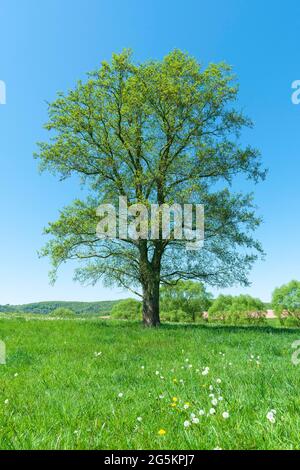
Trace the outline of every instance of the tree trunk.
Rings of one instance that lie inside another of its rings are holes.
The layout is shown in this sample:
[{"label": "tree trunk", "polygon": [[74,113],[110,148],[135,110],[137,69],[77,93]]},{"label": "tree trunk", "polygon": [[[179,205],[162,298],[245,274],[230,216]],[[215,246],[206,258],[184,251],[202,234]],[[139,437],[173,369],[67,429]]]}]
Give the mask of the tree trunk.
[{"label": "tree trunk", "polygon": [[155,273],[153,273],[153,277],[148,279],[148,282],[145,282],[143,289],[143,321],[145,326],[150,327],[156,327],[160,325],[159,308],[159,288],[160,284],[159,279],[155,279]]}]

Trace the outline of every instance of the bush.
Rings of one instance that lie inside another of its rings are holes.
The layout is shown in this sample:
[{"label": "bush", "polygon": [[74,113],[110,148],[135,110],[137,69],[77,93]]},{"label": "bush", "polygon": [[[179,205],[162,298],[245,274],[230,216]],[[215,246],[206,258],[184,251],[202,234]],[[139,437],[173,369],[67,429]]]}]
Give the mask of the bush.
[{"label": "bush", "polygon": [[141,302],[138,301],[133,299],[128,299],[118,302],[113,308],[111,314],[111,318],[116,319],[137,320],[141,320],[142,316],[142,306]]},{"label": "bush", "polygon": [[294,280],[289,283],[282,286],[274,290],[272,297],[272,307],[280,321],[282,323],[288,326],[300,326],[300,282],[295,280]]},{"label": "bush", "polygon": [[264,303],[259,299],[254,298],[248,295],[241,295],[236,297],[230,296],[220,295],[213,303],[208,312],[209,321],[221,321],[225,323],[236,324],[260,324],[266,322],[266,311]]},{"label": "bush", "polygon": [[76,314],[73,310],[67,308],[61,307],[62,308],[58,308],[52,311],[50,315],[57,318],[75,318]]},{"label": "bush", "polygon": [[191,316],[179,308],[178,310],[164,311],[163,310],[160,314],[161,321],[167,322],[182,323],[189,323],[193,322],[193,320]]},{"label": "bush", "polygon": [[202,318],[203,313],[208,310],[212,302],[212,296],[206,289],[204,285],[198,282],[188,281],[179,281],[178,283],[172,286],[162,287],[160,294],[161,309],[163,313],[166,312],[169,314],[173,312],[172,317],[182,316],[182,313],[175,314],[174,312],[184,312],[184,321],[189,321],[187,322],[196,321]]}]

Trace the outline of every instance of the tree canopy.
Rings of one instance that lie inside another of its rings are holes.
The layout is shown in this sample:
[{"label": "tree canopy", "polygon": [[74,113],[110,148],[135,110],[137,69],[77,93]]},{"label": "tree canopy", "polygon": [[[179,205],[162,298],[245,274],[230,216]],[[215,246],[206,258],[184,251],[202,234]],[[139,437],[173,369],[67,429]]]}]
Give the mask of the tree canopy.
[{"label": "tree canopy", "polygon": [[265,314],[266,308],[264,303],[260,299],[252,297],[248,295],[230,296],[232,295],[221,295],[216,299],[215,299],[208,311],[209,319],[216,320],[220,320],[231,323],[235,323],[247,321],[263,321],[265,318]]},{"label": "tree canopy", "polygon": [[[253,123],[236,108],[238,88],[230,67],[224,63],[211,64],[205,69],[192,57],[176,49],[161,60],[154,60],[139,64],[133,63],[131,51],[125,50],[120,54],[114,54],[110,63],[104,61],[99,69],[89,74],[85,82],[80,81],[74,88],[66,93],[59,93],[57,99],[48,106],[49,120],[45,127],[51,134],[51,140],[39,144],[38,156],[42,170],[48,170],[64,179],[74,175],[79,176],[87,196],[73,202],[62,210],[57,221],[50,223],[45,232],[51,236],[42,253],[52,259],[54,278],[60,265],[71,259],[79,262],[74,278],[84,283],[95,283],[101,279],[105,284],[124,287],[143,297],[143,318],[146,325],[159,325],[159,285],[173,285],[182,280],[195,280],[216,286],[229,286],[236,282],[247,286],[247,273],[262,250],[252,234],[261,221],[256,215],[252,195],[233,191],[231,185],[235,177],[242,175],[255,183],[264,178],[259,152],[250,146],[243,146],[238,142],[243,127],[251,127]],[[119,196],[126,197],[129,203],[158,204],[203,204],[205,208],[205,246],[199,251],[187,251],[184,240],[169,239],[147,240],[127,238],[101,239],[95,235],[98,219],[96,211],[99,204],[108,203],[118,205]]]},{"label": "tree canopy", "polygon": [[286,316],[293,317],[297,320],[297,324],[299,323],[298,320],[300,321],[300,282],[296,280],[292,280],[292,281],[280,287],[275,289],[272,296],[272,307],[279,318],[282,318],[282,316]]},{"label": "tree canopy", "polygon": [[212,302],[212,296],[206,289],[204,285],[198,282],[188,281],[180,281],[174,286],[163,287],[161,290],[161,309],[165,311],[173,311],[180,310],[186,313],[194,322],[197,316],[201,317],[204,312],[208,310]]}]

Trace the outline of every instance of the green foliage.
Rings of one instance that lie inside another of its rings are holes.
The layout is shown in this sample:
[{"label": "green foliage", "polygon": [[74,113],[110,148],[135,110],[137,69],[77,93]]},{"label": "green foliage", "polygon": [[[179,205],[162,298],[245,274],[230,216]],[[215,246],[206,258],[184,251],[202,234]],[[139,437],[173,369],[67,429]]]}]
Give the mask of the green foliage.
[{"label": "green foliage", "polygon": [[88,315],[99,315],[106,316],[110,315],[111,309],[118,301],[110,301],[88,302],[77,302],[50,301],[46,302],[42,302],[19,305],[10,305],[0,306],[0,311],[4,313],[14,313],[19,312],[37,314],[48,314],[52,313],[55,309],[60,308],[65,308],[70,309],[79,314]]},{"label": "green foliage", "polygon": [[[42,170],[48,170],[63,179],[73,176],[79,176],[88,196],[84,201],[78,199],[61,211],[59,219],[49,224],[46,233],[52,237],[40,254],[52,259],[54,280],[58,267],[68,260],[80,261],[75,277],[81,282],[95,283],[101,279],[108,285],[113,284],[134,290],[142,284],[145,289],[154,278],[156,283],[196,280],[216,286],[228,286],[235,282],[246,286],[248,271],[262,251],[261,246],[251,235],[261,221],[255,214],[252,195],[233,192],[231,182],[237,176],[242,175],[255,183],[264,178],[259,152],[250,146],[241,145],[238,138],[244,127],[251,127],[252,123],[236,106],[238,88],[230,67],[224,63],[210,64],[205,70],[194,58],[179,50],[174,50],[160,61],[150,61],[137,65],[133,62],[131,52],[126,50],[119,54],[114,54],[111,63],[104,62],[99,69],[89,74],[85,82],[80,82],[69,92],[59,94],[56,100],[48,106],[49,120],[45,127],[52,133],[49,141],[40,143],[38,155]],[[129,236],[127,240],[101,240],[95,234],[99,219],[95,211],[101,203],[110,203],[117,207],[119,196],[126,196],[129,204],[140,203],[146,204],[201,203],[205,206],[205,250],[186,251],[186,240],[134,240]]]},{"label": "green foliage", "polygon": [[161,313],[161,320],[166,322],[179,323],[191,323],[193,320],[191,316],[182,310],[179,309],[177,310],[166,311],[162,310]]},{"label": "green foliage", "polygon": [[196,321],[197,318],[201,318],[203,313],[208,310],[212,302],[212,296],[206,289],[202,283],[190,281],[179,281],[177,284],[161,288],[161,308],[163,312],[170,312],[170,313],[178,311],[184,312],[185,321]]},{"label": "green foliage", "polygon": [[111,318],[114,319],[138,320],[142,320],[142,304],[134,299],[125,299],[127,300],[122,300],[117,303],[113,308],[111,312]]},{"label": "green foliage", "polygon": [[266,312],[264,303],[260,299],[254,298],[248,295],[232,296],[228,295],[220,295],[213,303],[208,312],[210,322],[211,321],[220,321],[231,324],[251,324],[264,323]]},{"label": "green foliage", "polygon": [[292,280],[291,282],[280,287],[275,289],[272,296],[272,307],[280,320],[288,326],[300,326],[300,281]]},{"label": "green foliage", "polygon": [[69,319],[75,318],[76,314],[75,312],[70,309],[69,309],[61,307],[56,309],[51,313],[51,316],[58,318],[67,318],[65,319],[71,318]]}]

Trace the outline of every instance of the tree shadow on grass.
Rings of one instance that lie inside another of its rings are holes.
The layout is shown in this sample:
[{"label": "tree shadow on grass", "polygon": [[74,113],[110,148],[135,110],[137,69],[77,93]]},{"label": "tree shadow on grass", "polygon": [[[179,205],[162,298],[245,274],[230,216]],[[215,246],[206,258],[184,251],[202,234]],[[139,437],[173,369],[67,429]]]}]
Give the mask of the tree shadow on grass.
[{"label": "tree shadow on grass", "polygon": [[217,333],[222,333],[226,332],[230,333],[253,332],[265,334],[275,334],[279,335],[286,334],[300,334],[300,328],[293,328],[269,326],[265,325],[264,326],[252,325],[232,325],[210,324],[186,324],[164,323],[159,327],[165,330],[176,330],[180,329],[189,330],[202,330],[213,331]]}]

